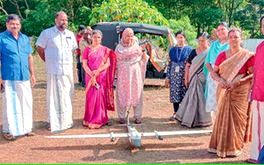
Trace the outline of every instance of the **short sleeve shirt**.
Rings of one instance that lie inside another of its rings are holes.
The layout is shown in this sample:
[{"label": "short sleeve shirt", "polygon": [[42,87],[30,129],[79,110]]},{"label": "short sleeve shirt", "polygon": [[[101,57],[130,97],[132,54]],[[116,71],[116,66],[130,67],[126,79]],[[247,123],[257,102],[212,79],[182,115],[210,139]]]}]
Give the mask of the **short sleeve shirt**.
[{"label": "short sleeve shirt", "polygon": [[194,49],[193,49],[187,59],[187,63],[192,64],[192,60],[197,56],[196,50]]},{"label": "short sleeve shirt", "polygon": [[76,40],[74,33],[66,29],[62,32],[58,30],[56,26],[55,26],[41,32],[41,33],[36,43],[36,45],[41,47],[44,48],[46,65],[46,70],[48,74],[65,75],[72,74],[73,70],[73,51],[78,48]]},{"label": "short sleeve shirt", "polygon": [[18,39],[14,38],[12,34],[7,30],[1,33],[0,34],[0,54],[1,72],[2,80],[20,81],[24,81],[29,80],[29,64],[28,59],[32,52],[32,50],[29,38],[25,35],[21,33],[19,33],[19,35]]}]

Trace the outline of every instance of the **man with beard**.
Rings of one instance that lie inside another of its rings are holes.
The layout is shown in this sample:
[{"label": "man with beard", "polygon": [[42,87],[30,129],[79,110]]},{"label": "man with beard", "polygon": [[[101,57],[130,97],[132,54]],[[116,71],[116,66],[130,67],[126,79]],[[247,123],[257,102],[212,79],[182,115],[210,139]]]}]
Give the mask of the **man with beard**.
[{"label": "man with beard", "polygon": [[47,81],[47,97],[48,119],[48,129],[52,132],[56,132],[64,130],[73,127],[72,114],[72,96],[74,87],[73,78],[73,52],[77,47],[75,36],[73,32],[66,29],[68,24],[68,19],[66,13],[62,11],[56,13],[55,18],[55,26],[42,31],[36,43],[38,52],[40,57],[46,63]]},{"label": "man with beard", "polygon": [[31,86],[33,87],[36,81],[35,78],[33,63],[32,50],[29,38],[25,35],[20,32],[21,26],[20,19],[16,14],[11,14],[7,16],[6,24],[7,30],[1,33],[0,34],[0,83],[2,96],[3,100],[2,105],[2,121],[3,137],[8,140],[15,140],[17,136],[26,135],[24,136],[29,136],[33,135],[32,130],[32,126],[33,122],[32,117],[32,93]]}]

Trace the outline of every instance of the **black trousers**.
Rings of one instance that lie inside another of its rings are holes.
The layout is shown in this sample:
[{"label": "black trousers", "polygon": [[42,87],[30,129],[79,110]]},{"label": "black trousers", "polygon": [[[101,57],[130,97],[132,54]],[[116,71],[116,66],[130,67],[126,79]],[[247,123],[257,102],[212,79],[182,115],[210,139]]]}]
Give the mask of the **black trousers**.
[{"label": "black trousers", "polygon": [[82,62],[80,60],[80,56],[78,55],[76,56],[77,66],[77,70],[78,82],[83,86],[85,86],[85,72],[82,66]]},{"label": "black trousers", "polygon": [[181,103],[173,103],[174,112],[175,114],[178,110],[179,108],[179,104]]}]

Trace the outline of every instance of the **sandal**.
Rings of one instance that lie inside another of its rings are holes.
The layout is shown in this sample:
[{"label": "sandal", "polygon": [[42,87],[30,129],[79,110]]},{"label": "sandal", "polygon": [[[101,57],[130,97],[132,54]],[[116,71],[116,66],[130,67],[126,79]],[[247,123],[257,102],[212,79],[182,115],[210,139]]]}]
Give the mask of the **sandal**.
[{"label": "sandal", "polygon": [[142,123],[140,119],[135,119],[134,123],[137,124],[141,124]]},{"label": "sandal", "polygon": [[119,123],[121,124],[125,124],[125,119],[121,118],[120,120],[119,118]]},{"label": "sandal", "polygon": [[35,136],[36,134],[32,132],[28,132],[30,133],[25,134],[25,136]]},{"label": "sandal", "polygon": [[176,113],[174,113],[169,119],[169,121],[175,121],[176,119]]},{"label": "sandal", "polygon": [[246,160],[247,163],[254,164],[258,164],[258,161],[250,158]]},{"label": "sandal", "polygon": [[112,126],[113,124],[113,122],[109,120],[106,124],[108,126]]},{"label": "sandal", "polygon": [[3,136],[3,138],[9,141],[13,141],[16,140],[16,137],[8,133],[4,133]]},{"label": "sandal", "polygon": [[47,123],[46,126],[45,126],[48,131],[51,131],[50,123]]}]

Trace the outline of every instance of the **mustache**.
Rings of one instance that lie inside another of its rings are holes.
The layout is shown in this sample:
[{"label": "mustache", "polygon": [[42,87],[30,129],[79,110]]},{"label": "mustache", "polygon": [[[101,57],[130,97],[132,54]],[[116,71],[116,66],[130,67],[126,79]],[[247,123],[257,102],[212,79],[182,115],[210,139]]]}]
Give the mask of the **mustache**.
[{"label": "mustache", "polygon": [[58,26],[60,29],[64,29],[68,26],[66,24],[62,24]]}]

